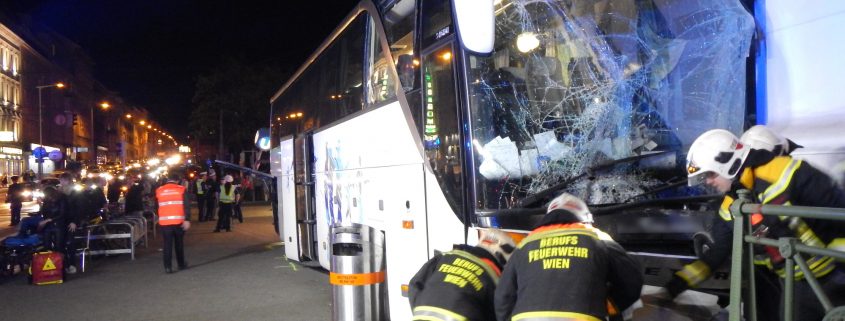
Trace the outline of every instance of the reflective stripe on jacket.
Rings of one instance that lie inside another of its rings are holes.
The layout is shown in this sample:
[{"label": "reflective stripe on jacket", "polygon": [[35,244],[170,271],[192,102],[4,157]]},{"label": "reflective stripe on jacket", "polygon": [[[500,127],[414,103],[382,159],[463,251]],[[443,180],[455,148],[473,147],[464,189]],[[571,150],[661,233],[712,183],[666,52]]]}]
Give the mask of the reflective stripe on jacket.
[{"label": "reflective stripe on jacket", "polygon": [[516,315],[510,320],[517,321],[600,321],[603,320],[589,315],[571,312],[543,311],[537,311],[535,312],[527,312]]},{"label": "reflective stripe on jacket", "polygon": [[563,222],[554,222],[536,229],[523,240],[511,256],[503,272],[496,291],[495,306],[498,320],[601,320],[610,314],[608,300],[619,310],[624,310],[639,298],[643,282],[640,265],[606,234],[583,224]]},{"label": "reflective stripe on jacket", "polygon": [[234,203],[235,199],[235,189],[236,189],[234,185],[231,185],[227,194],[226,190],[226,186],[221,186],[220,194],[219,199],[220,203],[228,204],[233,203]]},{"label": "reflective stripe on jacket", "polygon": [[499,267],[492,261],[496,259],[487,251],[477,247],[465,245],[456,245],[452,251],[437,255],[427,262],[410,281],[409,286],[408,296],[413,312],[413,320],[472,321],[495,320],[493,304],[493,296],[500,272]]},{"label": "reflective stripe on jacket", "polygon": [[182,224],[185,220],[185,208],[184,199],[185,187],[174,183],[168,183],[156,189],[156,197],[158,205],[159,224],[163,226]]},{"label": "reflective stripe on jacket", "polygon": [[[790,206],[845,207],[845,195],[842,190],[835,186],[829,177],[805,162],[786,156],[776,156],[764,164],[744,169],[739,181],[743,188],[749,189],[756,200],[762,204]],[[792,237],[798,238],[805,245],[824,248],[845,234],[841,228],[842,223],[836,221],[780,216],[764,216],[760,223],[768,228],[767,238]],[[755,257],[755,264],[766,266],[778,273],[781,277],[785,277],[784,261],[774,248]],[[807,259],[807,263],[815,277],[822,277],[835,269],[835,260],[826,256],[812,256]],[[727,195],[719,210],[720,217],[725,220],[730,220],[729,208],[734,199],[731,195]],[[803,278],[803,273],[796,264],[795,269],[795,277],[798,281]]]}]

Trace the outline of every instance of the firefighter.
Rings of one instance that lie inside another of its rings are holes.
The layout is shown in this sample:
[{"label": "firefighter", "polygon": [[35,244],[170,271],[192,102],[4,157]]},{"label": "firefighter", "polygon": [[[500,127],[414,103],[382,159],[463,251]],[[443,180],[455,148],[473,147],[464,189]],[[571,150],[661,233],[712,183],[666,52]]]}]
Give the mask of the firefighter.
[{"label": "firefighter", "polygon": [[163,257],[163,261],[166,273],[173,273],[172,268],[172,253],[175,246],[177,262],[180,271],[188,268],[187,262],[185,261],[183,239],[185,233],[190,227],[190,222],[188,218],[188,213],[190,213],[190,203],[184,186],[178,184],[179,178],[179,174],[170,174],[167,183],[156,189],[155,193],[158,207],[159,222],[164,240]]},{"label": "firefighter", "polygon": [[451,251],[437,255],[426,263],[410,281],[409,290],[409,299],[414,315],[413,320],[456,320],[477,321],[496,320],[493,305],[493,296],[502,268],[515,247],[514,241],[506,233],[491,229],[481,230],[478,246],[456,244]]},{"label": "firefighter", "polygon": [[605,233],[591,226],[592,216],[584,202],[575,196],[565,193],[556,198],[549,204],[546,214],[536,228],[518,246],[504,270],[495,294],[496,313],[498,320],[603,320],[610,316],[616,316],[639,299],[643,283],[640,266],[626,251]]},{"label": "firefighter", "polygon": [[[719,244],[716,251],[711,252],[715,242],[711,234],[707,233],[710,243],[707,251],[704,251],[701,258],[685,266],[682,275],[691,276],[696,276],[688,283],[678,276],[667,287],[673,298],[687,288],[694,288],[711,276],[711,272],[719,268],[727,259],[731,238],[725,239],[725,232],[730,226],[721,215],[714,215],[713,232],[719,236]],[[758,315],[761,320],[776,320],[780,318],[782,287],[777,275],[766,269],[756,269],[755,274],[755,282],[757,293],[771,294],[757,297],[757,305]],[[775,132],[765,125],[755,125],[744,132],[740,138],[740,143],[752,149],[769,151],[778,156],[789,155],[796,149],[803,147]]]},{"label": "firefighter", "polygon": [[[752,149],[727,130],[716,129],[703,133],[692,145],[687,156],[687,169],[690,186],[703,183],[726,194],[718,211],[720,219],[716,220],[713,229],[714,242],[705,256],[676,273],[666,287],[670,295],[674,296],[689,288],[693,288],[708,278],[711,271],[723,263],[730,253],[733,227],[729,207],[737,197],[737,190],[744,189],[750,190],[754,201],[764,204],[827,207],[845,207],[845,193],[826,175],[809,164],[786,156],[779,156],[765,149]],[[755,235],[776,239],[780,237],[797,237],[803,244],[819,247],[835,245],[845,234],[845,224],[839,221],[756,215],[751,216],[752,227]],[[817,277],[835,306],[845,304],[845,273],[833,258],[824,256],[808,256],[807,262],[813,275]],[[821,320],[825,312],[796,265],[795,301],[795,313],[802,320]],[[767,247],[765,251],[755,255],[755,263],[777,273],[781,277],[785,277],[784,260],[775,248]]]}]

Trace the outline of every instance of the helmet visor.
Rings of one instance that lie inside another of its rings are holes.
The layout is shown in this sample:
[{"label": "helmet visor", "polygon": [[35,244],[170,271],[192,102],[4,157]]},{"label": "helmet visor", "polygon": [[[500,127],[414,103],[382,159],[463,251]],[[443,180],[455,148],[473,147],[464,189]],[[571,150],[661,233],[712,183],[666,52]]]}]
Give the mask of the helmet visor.
[{"label": "helmet visor", "polygon": [[688,186],[692,187],[698,185],[705,184],[708,178],[714,177],[719,175],[712,171],[705,171],[701,170],[694,173],[690,173],[688,176]]}]

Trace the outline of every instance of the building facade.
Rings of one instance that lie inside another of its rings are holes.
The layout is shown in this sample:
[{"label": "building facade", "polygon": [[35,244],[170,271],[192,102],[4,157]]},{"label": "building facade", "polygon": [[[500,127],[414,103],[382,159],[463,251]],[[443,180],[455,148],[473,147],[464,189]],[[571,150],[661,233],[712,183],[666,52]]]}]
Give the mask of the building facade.
[{"label": "building facade", "polygon": [[21,127],[22,123],[21,110],[22,94],[20,69],[21,65],[21,47],[26,44],[9,29],[4,26],[0,25],[0,176],[21,174],[25,167],[24,150],[21,138]]},{"label": "building facade", "polygon": [[[92,166],[110,161],[125,161],[144,158],[149,154],[148,140],[152,138],[147,127],[139,124],[140,119],[149,122],[150,115],[144,108],[130,105],[122,100],[119,94],[110,90],[93,77],[93,61],[76,43],[25,16],[11,15],[0,11],[0,175],[17,175],[29,169],[37,173],[39,166],[44,175],[77,162]],[[42,145],[53,157],[40,164],[32,154],[33,150]]]}]

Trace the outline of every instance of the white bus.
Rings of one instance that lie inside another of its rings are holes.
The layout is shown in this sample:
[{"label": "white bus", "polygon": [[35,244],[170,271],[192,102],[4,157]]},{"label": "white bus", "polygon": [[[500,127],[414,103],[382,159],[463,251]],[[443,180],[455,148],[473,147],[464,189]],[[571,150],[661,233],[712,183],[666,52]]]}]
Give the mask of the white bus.
[{"label": "white bus", "polygon": [[[724,128],[738,134],[755,121],[747,116],[760,112],[755,105],[754,63],[746,66],[755,29],[754,15],[737,0],[680,1],[670,0],[605,0],[583,1],[551,0],[385,0],[361,2],[271,99],[272,131],[272,173],[277,179],[279,224],[287,258],[298,261],[315,261],[329,270],[329,226],[342,222],[360,223],[383,231],[386,241],[387,291],[391,320],[411,319],[404,289],[418,268],[437,251],[448,251],[454,243],[475,242],[477,227],[494,227],[524,235],[544,212],[546,202],[563,191],[584,197],[597,215],[597,224],[643,261],[647,283],[658,285],[670,278],[673,269],[696,257],[693,242],[698,232],[706,230],[713,214],[709,209],[710,192],[685,187],[684,152],[698,135],[711,128]],[[706,287],[726,290],[727,274],[718,274]]]}]

